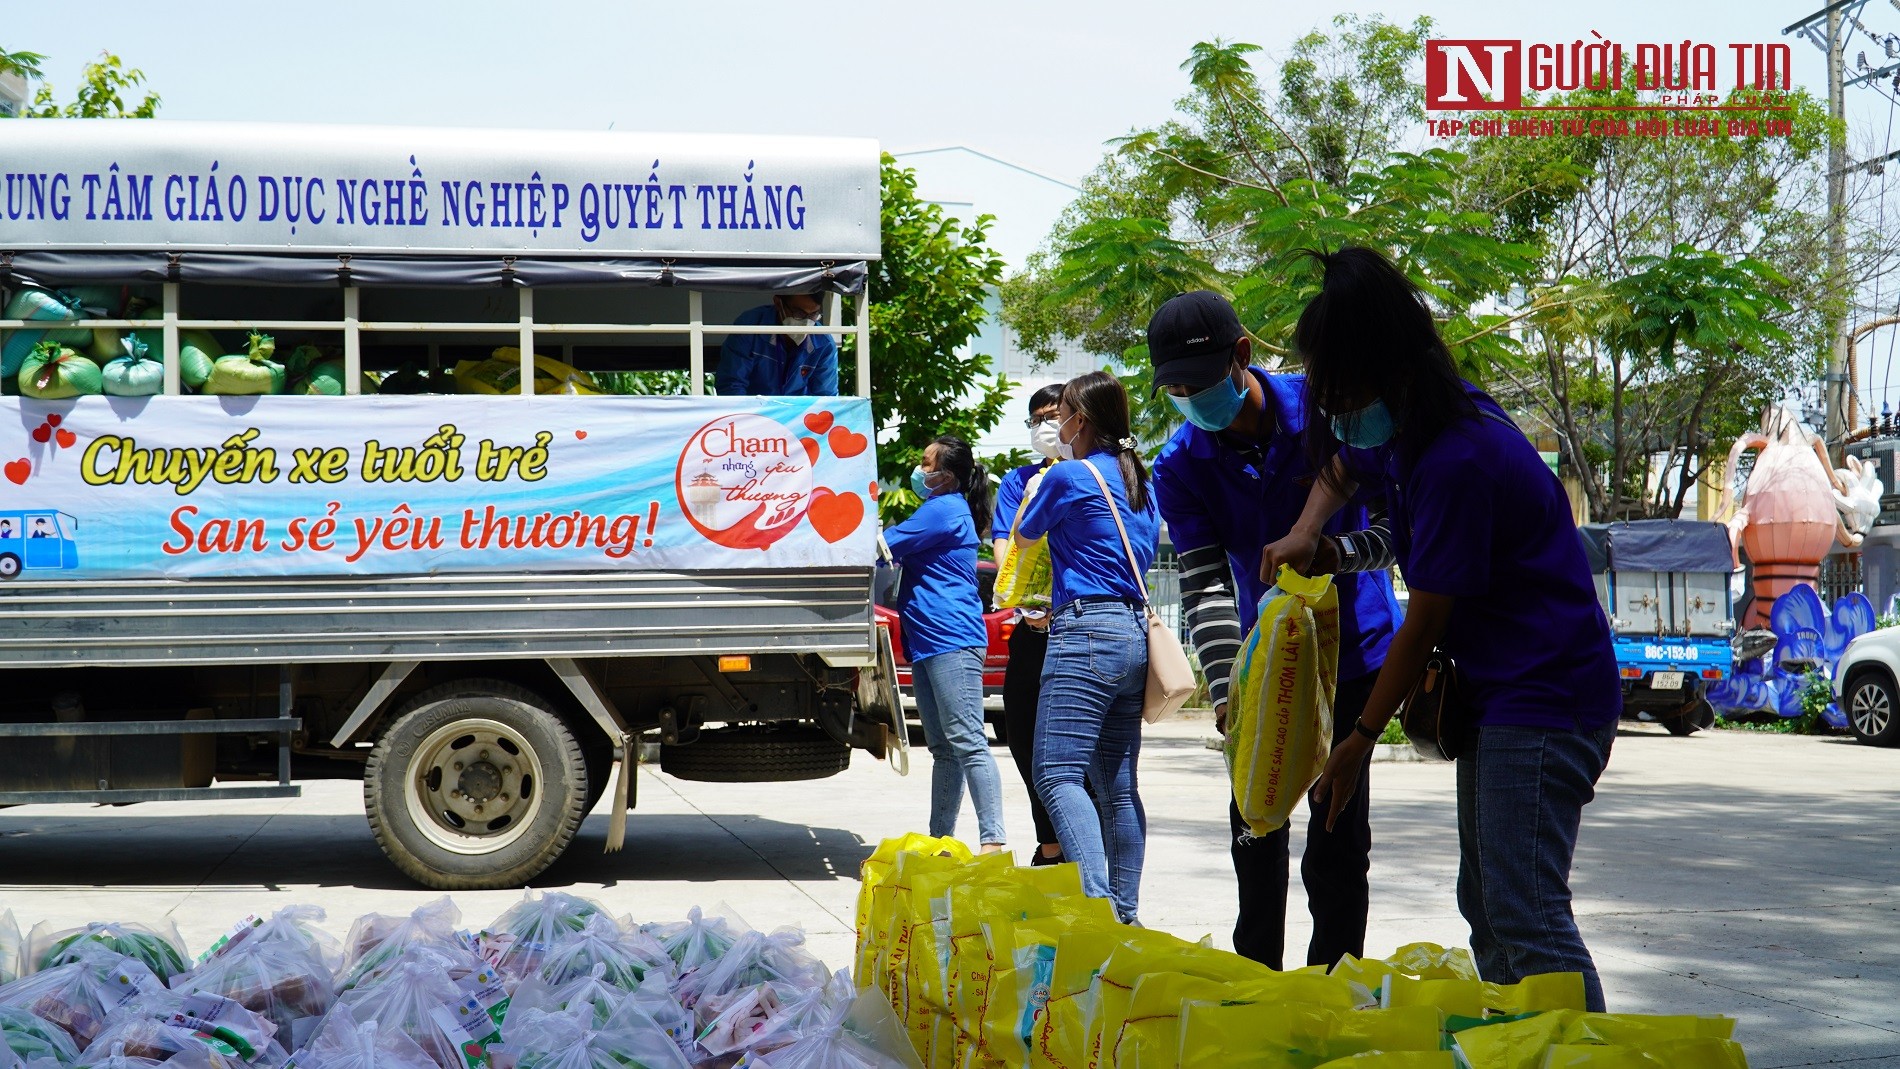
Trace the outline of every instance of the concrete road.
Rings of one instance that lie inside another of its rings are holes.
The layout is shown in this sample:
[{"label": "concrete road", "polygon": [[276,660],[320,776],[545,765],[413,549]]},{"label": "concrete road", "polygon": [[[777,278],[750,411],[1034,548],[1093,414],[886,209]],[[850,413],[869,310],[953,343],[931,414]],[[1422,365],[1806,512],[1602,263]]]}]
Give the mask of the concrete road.
[{"label": "concrete road", "polygon": [[[1602,968],[1613,1010],[1733,1014],[1754,1066],[1900,1067],[1900,792],[1900,750],[1876,750],[1847,741],[1715,732],[1682,739],[1637,728],[1624,734],[1585,824],[1575,881],[1584,930]],[[356,783],[315,782],[300,800],[117,808],[33,807],[0,811],[0,901],[26,925],[110,919],[175,921],[194,951],[245,914],[305,901],[324,906],[338,936],[359,913],[406,911],[436,896],[410,885],[385,861],[367,831]],[[810,784],[727,785],[687,783],[645,770],[625,852],[603,855],[606,815],[590,816],[578,844],[537,883],[595,896],[638,920],[679,918],[692,905],[729,908],[757,927],[800,925],[828,963],[850,961],[857,867],[879,839],[922,827],[927,815],[929,757],[918,749],[908,780],[861,756],[846,775]],[[1189,719],[1149,730],[1140,773],[1152,832],[1141,912],[1148,925],[1227,944],[1233,913],[1220,757],[1201,746],[1210,725]],[[1453,900],[1455,833],[1451,768],[1442,765],[1378,764],[1373,771],[1376,849],[1370,950],[1377,954],[1418,939],[1458,945],[1466,934]],[[480,926],[519,897],[518,891],[457,894],[466,926]],[[1030,828],[1020,782],[999,748],[1016,845],[1026,846]],[[1296,891],[1287,945],[1303,948],[1309,931]]]}]

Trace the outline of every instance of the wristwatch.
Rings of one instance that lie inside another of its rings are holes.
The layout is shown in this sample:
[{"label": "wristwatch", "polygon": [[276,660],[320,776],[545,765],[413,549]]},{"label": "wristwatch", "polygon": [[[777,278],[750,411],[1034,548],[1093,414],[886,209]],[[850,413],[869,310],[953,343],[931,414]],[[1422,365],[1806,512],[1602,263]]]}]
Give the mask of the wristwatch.
[{"label": "wristwatch", "polygon": [[1335,545],[1339,560],[1339,571],[1348,572],[1354,570],[1351,566],[1358,554],[1352,538],[1343,536],[1329,536]]}]

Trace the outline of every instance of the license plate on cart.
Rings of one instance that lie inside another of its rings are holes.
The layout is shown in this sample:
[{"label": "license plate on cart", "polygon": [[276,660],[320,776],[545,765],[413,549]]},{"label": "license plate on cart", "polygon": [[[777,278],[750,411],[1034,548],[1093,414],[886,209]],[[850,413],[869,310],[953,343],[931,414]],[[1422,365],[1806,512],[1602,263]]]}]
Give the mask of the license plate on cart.
[{"label": "license plate on cart", "polygon": [[1684,673],[1679,671],[1659,671],[1653,673],[1651,677],[1651,687],[1655,690],[1679,690],[1683,688],[1684,682]]}]

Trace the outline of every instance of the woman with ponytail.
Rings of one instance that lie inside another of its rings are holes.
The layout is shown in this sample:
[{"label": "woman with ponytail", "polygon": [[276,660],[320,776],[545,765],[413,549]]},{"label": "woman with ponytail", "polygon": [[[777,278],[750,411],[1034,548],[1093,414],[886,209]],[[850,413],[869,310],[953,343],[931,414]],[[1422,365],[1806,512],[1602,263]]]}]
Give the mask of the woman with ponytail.
[{"label": "woman with ponytail", "polygon": [[1052,820],[1064,855],[1080,867],[1085,893],[1111,900],[1120,920],[1136,924],[1145,845],[1145,814],[1139,798],[1136,772],[1147,669],[1144,579],[1157,551],[1159,522],[1149,477],[1131,432],[1128,396],[1118,378],[1097,371],[1068,382],[1059,401],[1056,449],[1062,460],[1050,468],[1016,524],[1018,539],[1047,538],[1053,573],[1052,620],[1034,747],[1037,791]]},{"label": "woman with ponytail", "polygon": [[933,764],[930,835],[953,837],[966,783],[977,814],[980,847],[986,853],[1005,848],[1000,777],[985,734],[982,679],[988,641],[977,582],[978,530],[989,530],[993,499],[988,473],[964,440],[944,435],[926,447],[922,462],[911,474],[911,488],[922,502],[910,519],[883,533],[888,547],[904,571],[898,593],[904,645],[912,664],[912,686]]}]

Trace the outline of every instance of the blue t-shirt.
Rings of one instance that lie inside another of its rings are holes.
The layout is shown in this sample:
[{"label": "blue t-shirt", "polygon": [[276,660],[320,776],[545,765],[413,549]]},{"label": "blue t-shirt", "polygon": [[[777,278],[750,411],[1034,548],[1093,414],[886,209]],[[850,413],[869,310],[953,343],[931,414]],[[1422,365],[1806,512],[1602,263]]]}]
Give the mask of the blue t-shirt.
[{"label": "blue t-shirt", "polygon": [[997,489],[991,539],[1009,539],[1011,532],[1011,527],[1022,504],[1028,482],[1038,472],[1043,470],[1044,464],[1039,463],[1017,467],[1003,476]]},{"label": "blue t-shirt", "polygon": [[1482,414],[1447,427],[1410,468],[1390,445],[1375,451],[1383,467],[1393,516],[1395,549],[1408,587],[1457,599],[1442,644],[1460,667],[1480,723],[1595,731],[1615,721],[1621,712],[1621,688],[1608,625],[1601,608],[1564,488],[1527,438],[1487,395],[1466,385]]},{"label": "blue t-shirt", "polygon": [[1028,539],[1047,537],[1053,576],[1052,608],[1059,608],[1076,598],[1098,596],[1142,600],[1142,589],[1130,566],[1128,554],[1100,486],[1082,465],[1089,464],[1102,474],[1126,528],[1129,541],[1144,576],[1152,566],[1158,548],[1159,520],[1151,485],[1146,508],[1138,512],[1130,508],[1121,471],[1115,455],[1104,451],[1083,460],[1060,462],[1047,469],[1037,492],[1017,522],[1018,536]]},{"label": "blue t-shirt", "polygon": [[[723,343],[716,371],[716,390],[721,395],[807,396],[835,396],[837,392],[837,344],[831,335],[811,334],[795,346],[783,335],[733,334]],[[780,323],[775,306],[769,304],[746,311],[734,319],[734,325],[774,325]]]},{"label": "blue t-shirt", "polygon": [[[1248,369],[1264,387],[1267,410],[1275,425],[1271,435],[1254,449],[1242,450],[1229,445],[1222,436],[1184,423],[1164,447],[1154,465],[1156,498],[1177,552],[1214,547],[1225,549],[1233,578],[1244,635],[1256,622],[1255,607],[1270,585],[1259,578],[1262,549],[1288,534],[1303,509],[1314,477],[1300,437],[1305,425],[1303,376],[1270,374],[1252,367]],[[1377,671],[1382,665],[1400,613],[1388,574],[1383,571],[1335,576],[1340,612],[1339,679],[1355,679]],[[1328,534],[1361,529],[1368,523],[1364,507],[1352,503],[1324,527]]]},{"label": "blue t-shirt", "polygon": [[941,493],[925,500],[908,520],[884,532],[885,541],[903,570],[898,596],[906,652],[912,662],[959,649],[987,649],[988,639],[977,582],[977,533],[967,500],[959,493]]}]

